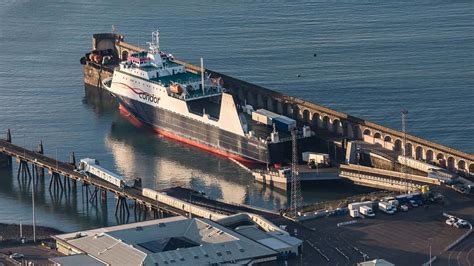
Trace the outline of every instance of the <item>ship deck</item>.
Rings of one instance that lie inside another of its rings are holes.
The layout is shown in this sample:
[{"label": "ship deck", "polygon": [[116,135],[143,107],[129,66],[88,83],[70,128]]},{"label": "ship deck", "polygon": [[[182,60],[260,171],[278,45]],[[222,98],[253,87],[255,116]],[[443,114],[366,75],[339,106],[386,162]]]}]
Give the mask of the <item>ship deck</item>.
[{"label": "ship deck", "polygon": [[[249,130],[253,130],[255,132],[255,136],[258,138],[262,138],[266,139],[271,137],[271,134],[273,130],[273,127],[262,124],[259,123],[253,120],[252,119],[251,115],[246,114],[248,113],[243,113],[247,121],[248,127]],[[288,132],[278,131],[280,140],[285,139],[289,139],[292,137],[291,136],[290,132]]]},{"label": "ship deck", "polygon": [[200,76],[196,74],[190,72],[186,72],[184,73],[180,73],[172,75],[155,78],[151,79],[153,81],[161,84],[164,86],[168,86],[175,82],[182,84],[186,84],[190,83],[197,82],[200,80]]}]

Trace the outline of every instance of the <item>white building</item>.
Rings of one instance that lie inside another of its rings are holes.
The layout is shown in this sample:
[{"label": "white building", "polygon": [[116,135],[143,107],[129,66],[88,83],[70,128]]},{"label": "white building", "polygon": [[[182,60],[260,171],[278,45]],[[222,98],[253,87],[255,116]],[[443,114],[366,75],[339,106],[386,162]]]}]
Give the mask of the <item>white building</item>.
[{"label": "white building", "polygon": [[182,217],[173,217],[163,219],[116,226],[54,236],[59,251],[66,255],[79,256],[75,258],[62,257],[53,259],[56,265],[66,265],[65,261],[73,261],[81,266],[81,259],[97,259],[97,265],[103,264],[108,265],[186,265],[233,264],[246,265],[261,262],[270,261],[289,254],[296,255],[301,245],[301,240],[286,235],[267,233],[258,229],[254,226],[238,227],[233,230],[209,220],[197,218],[189,219]]}]

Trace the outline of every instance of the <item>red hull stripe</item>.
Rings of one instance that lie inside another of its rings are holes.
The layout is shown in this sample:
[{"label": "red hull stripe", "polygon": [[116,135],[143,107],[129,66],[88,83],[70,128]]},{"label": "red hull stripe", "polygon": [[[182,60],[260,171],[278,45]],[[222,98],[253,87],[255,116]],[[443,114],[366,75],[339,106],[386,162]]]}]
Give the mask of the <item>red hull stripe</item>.
[{"label": "red hull stripe", "polygon": [[[235,155],[216,149],[204,144],[179,136],[167,131],[156,128],[152,128],[155,132],[169,138],[180,142],[185,143],[203,150],[217,154],[222,156],[231,158],[242,162],[249,163],[258,163],[257,161],[249,159]],[[128,118],[133,125],[140,127],[147,126],[140,121],[123,106],[120,103],[119,108],[120,112]]]}]

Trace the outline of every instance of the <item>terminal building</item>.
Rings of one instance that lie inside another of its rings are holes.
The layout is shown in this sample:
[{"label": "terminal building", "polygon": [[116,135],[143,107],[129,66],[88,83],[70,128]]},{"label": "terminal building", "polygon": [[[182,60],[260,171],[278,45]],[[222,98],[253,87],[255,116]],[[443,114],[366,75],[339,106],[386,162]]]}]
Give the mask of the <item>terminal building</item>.
[{"label": "terminal building", "polygon": [[[297,256],[301,251],[302,241],[287,234],[275,233],[262,231],[254,224],[242,223],[242,219],[227,219],[225,226],[209,220],[198,218],[171,217],[162,219],[96,229],[86,231],[64,234],[54,236],[59,251],[67,256],[50,259],[57,265],[223,265],[248,265]],[[239,221],[240,224],[229,224],[233,220]]]}]

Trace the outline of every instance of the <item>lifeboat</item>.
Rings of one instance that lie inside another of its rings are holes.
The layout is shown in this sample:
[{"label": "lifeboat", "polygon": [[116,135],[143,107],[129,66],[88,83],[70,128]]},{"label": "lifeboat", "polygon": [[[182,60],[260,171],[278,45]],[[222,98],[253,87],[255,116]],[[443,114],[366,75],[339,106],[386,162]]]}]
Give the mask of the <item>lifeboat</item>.
[{"label": "lifeboat", "polygon": [[170,87],[170,91],[173,93],[178,94],[182,94],[183,90],[184,89],[180,86],[182,85],[176,84],[172,84]]}]

